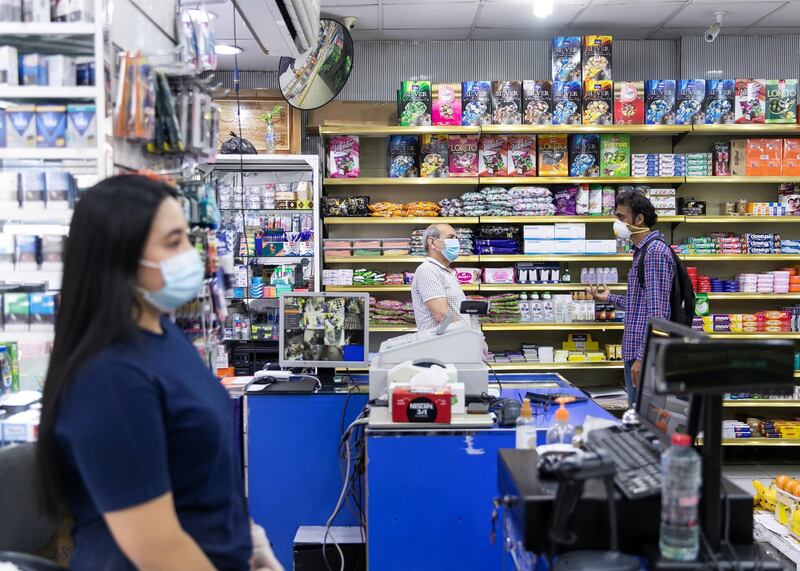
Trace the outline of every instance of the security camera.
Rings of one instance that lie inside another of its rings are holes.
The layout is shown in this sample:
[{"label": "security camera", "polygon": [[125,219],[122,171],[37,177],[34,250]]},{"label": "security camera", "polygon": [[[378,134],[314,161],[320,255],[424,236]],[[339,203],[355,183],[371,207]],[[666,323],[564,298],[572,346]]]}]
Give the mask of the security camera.
[{"label": "security camera", "polygon": [[345,27],[349,30],[351,30],[355,28],[357,21],[357,17],[350,16],[348,17],[343,17],[342,20]]},{"label": "security camera", "polygon": [[726,12],[714,12],[715,22],[704,32],[703,36],[705,41],[710,43],[715,41],[720,32],[722,21],[722,19]]}]

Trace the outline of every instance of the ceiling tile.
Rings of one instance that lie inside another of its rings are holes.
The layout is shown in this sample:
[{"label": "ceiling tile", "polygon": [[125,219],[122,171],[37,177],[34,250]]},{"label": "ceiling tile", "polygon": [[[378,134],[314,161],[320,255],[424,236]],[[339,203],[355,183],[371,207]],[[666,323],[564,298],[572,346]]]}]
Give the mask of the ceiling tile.
[{"label": "ceiling tile", "polygon": [[[651,30],[651,28],[640,27],[622,28],[618,29],[616,28],[604,27],[601,33],[613,36],[613,40],[639,40],[644,39]],[[579,36],[597,34],[599,29],[596,27],[569,27],[568,34]]]},{"label": "ceiling tile", "polygon": [[692,2],[665,25],[669,27],[693,27],[700,23],[707,26],[714,22],[714,12],[721,11],[727,12],[723,20],[723,26],[739,27],[748,26],[763,18],[765,14],[769,13],[784,4],[784,0],[760,0],[756,2],[749,0],[736,1],[738,2],[728,1],[718,2],[698,1]]},{"label": "ceiling tile", "polygon": [[677,1],[651,3],[646,10],[640,9],[633,9],[630,4],[611,3],[605,4],[593,4],[578,15],[571,27],[580,28],[593,28],[604,32],[604,28],[608,28],[610,23],[617,28],[651,28],[665,20],[685,3]]},{"label": "ceiling tile", "polygon": [[408,29],[416,30],[425,29],[469,28],[472,24],[479,5],[478,3],[458,3],[446,4],[428,3],[426,4],[402,5],[387,5],[383,7],[383,28],[399,30]]},{"label": "ceiling tile", "polygon": [[474,29],[471,38],[473,40],[493,40],[497,41],[504,40],[514,41],[535,40],[548,40],[553,37],[559,35],[559,29],[521,28],[516,29],[510,28],[479,28]]},{"label": "ceiling tile", "polygon": [[469,32],[468,28],[459,29],[451,28],[445,29],[394,29],[390,30],[384,29],[384,40],[400,40],[423,41],[428,40],[432,41],[439,40],[466,40],[468,36]]},{"label": "ceiling tile", "polygon": [[487,3],[483,7],[478,22],[478,27],[495,28],[551,28],[549,29],[560,28],[567,25],[583,7],[579,5],[557,5],[553,15],[545,19],[536,18],[533,14],[530,1],[522,2]]},{"label": "ceiling tile", "polygon": [[800,2],[789,2],[774,12],[768,15],[756,23],[758,27],[767,26],[789,27],[790,26],[796,27],[800,26]]},{"label": "ceiling tile", "polygon": [[366,29],[376,29],[380,28],[379,10],[378,6],[329,6],[321,9],[322,17],[328,16],[341,21],[342,17],[353,16],[357,18],[356,27],[362,27]]},{"label": "ceiling tile", "polygon": [[380,39],[380,31],[376,29],[374,30],[368,30],[360,29],[357,27],[349,32],[354,41],[372,41]]},{"label": "ceiling tile", "polygon": [[321,10],[324,12],[327,7],[334,6],[375,5],[379,3],[375,0],[322,0],[321,5]]}]

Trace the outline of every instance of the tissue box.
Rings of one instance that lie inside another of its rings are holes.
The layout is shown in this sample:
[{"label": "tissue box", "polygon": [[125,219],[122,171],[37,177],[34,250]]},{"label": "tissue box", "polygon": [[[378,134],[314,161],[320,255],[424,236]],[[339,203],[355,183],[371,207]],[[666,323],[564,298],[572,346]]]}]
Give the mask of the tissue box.
[{"label": "tissue box", "polygon": [[551,240],[555,239],[555,226],[551,225],[525,225],[523,229],[523,236],[525,240]]},{"label": "tissue box", "polygon": [[483,284],[514,284],[514,267],[506,267],[504,268],[483,268]]},{"label": "tissue box", "polygon": [[586,235],[585,225],[584,223],[557,223],[554,227],[554,238],[557,240],[584,240]]},{"label": "tissue box", "polygon": [[616,240],[604,240],[593,239],[591,240],[585,240],[585,254],[615,254],[617,246],[616,244]]},{"label": "tissue box", "polygon": [[557,240],[554,242],[555,246],[554,254],[585,254],[586,244],[586,240],[580,239],[572,240],[574,239],[565,239],[563,240]]},{"label": "tissue box", "polygon": [[555,240],[525,239],[524,242],[524,254],[541,255],[551,254],[555,252]]},{"label": "tissue box", "polygon": [[393,422],[410,423],[431,423],[450,424],[452,416],[452,394],[450,388],[428,389],[413,389],[405,387],[397,387],[391,393],[391,413]]}]

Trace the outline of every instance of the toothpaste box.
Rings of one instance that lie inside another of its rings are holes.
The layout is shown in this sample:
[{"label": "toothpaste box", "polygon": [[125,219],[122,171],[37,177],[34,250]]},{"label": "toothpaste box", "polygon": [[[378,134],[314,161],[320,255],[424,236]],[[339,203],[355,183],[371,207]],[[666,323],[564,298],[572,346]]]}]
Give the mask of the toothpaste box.
[{"label": "toothpaste box", "polygon": [[670,125],[675,124],[675,106],[676,84],[676,80],[647,80],[645,83],[645,120],[646,124],[657,125]]},{"label": "toothpaste box", "polygon": [[67,115],[66,146],[72,148],[93,148],[97,146],[96,123],[96,108],[94,104],[88,104],[84,105],[76,104],[67,105]]},{"label": "toothpaste box", "polygon": [[553,100],[553,82],[548,80],[540,81],[531,81],[527,80],[522,83],[523,124],[532,125],[547,125],[552,124]]},{"label": "toothpaste box", "polygon": [[36,107],[36,146],[43,148],[60,148],[66,146],[67,117],[67,110],[66,106],[60,105],[41,105]]},{"label": "toothpaste box", "polygon": [[706,92],[703,110],[705,115],[705,120],[706,124],[733,124],[735,121],[735,81],[730,79],[712,80],[706,80]]},{"label": "toothpaste box", "polygon": [[6,146],[10,148],[31,148],[36,147],[36,107],[32,105],[18,105],[6,107]]},{"label": "toothpaste box", "polygon": [[618,81],[614,83],[615,94],[614,109],[614,119],[616,124],[644,124],[644,116],[645,94],[643,81]]},{"label": "toothpaste box", "polygon": [[703,112],[703,103],[705,99],[705,80],[701,79],[682,79],[677,81],[675,123],[680,125],[693,124],[705,124],[705,116]]}]

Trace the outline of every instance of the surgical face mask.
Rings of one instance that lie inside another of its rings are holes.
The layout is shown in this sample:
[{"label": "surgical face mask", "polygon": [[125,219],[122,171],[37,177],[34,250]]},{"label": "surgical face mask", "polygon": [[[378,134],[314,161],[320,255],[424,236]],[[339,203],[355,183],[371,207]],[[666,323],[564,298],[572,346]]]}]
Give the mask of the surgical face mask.
[{"label": "surgical face mask", "polygon": [[[620,220],[615,220],[613,224],[613,229],[615,236],[624,239],[630,239],[633,234],[638,234],[643,233],[650,230],[647,228],[641,228],[636,226],[630,225],[630,226],[624,222]],[[631,228],[636,229],[632,232]]]},{"label": "surgical face mask", "polygon": [[171,312],[192,300],[198,293],[203,283],[205,273],[203,263],[197,251],[193,248],[158,263],[140,259],[140,264],[146,267],[160,269],[165,285],[157,291],[150,291],[140,287],[138,288],[144,299],[158,309],[164,312]]},{"label": "surgical face mask", "polygon": [[444,256],[448,261],[452,262],[456,260],[459,254],[460,250],[460,244],[458,238],[448,238],[443,240],[445,246],[442,252]]}]

